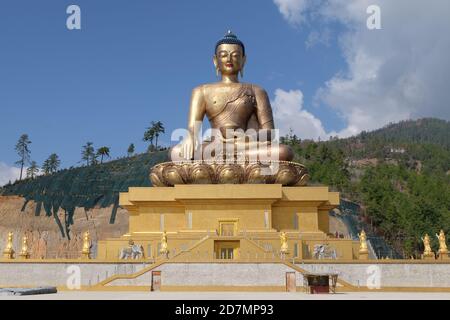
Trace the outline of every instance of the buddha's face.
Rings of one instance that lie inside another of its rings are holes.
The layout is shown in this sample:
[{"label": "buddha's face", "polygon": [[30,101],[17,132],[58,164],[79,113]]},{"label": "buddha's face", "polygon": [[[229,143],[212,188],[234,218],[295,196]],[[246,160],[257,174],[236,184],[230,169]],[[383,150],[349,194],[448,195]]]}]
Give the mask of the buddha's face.
[{"label": "buddha's face", "polygon": [[224,75],[237,75],[244,66],[246,58],[243,54],[241,46],[236,44],[222,44],[217,47],[216,53],[213,58],[214,64],[217,69]]}]

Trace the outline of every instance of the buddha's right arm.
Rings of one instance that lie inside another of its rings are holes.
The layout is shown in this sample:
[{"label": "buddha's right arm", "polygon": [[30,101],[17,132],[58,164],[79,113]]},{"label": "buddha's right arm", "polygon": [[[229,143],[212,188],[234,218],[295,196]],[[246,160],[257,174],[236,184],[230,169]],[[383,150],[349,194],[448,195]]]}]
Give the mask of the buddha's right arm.
[{"label": "buddha's right arm", "polygon": [[199,86],[193,90],[191,98],[189,116],[188,129],[190,136],[185,145],[185,155],[189,155],[187,158],[191,159],[194,157],[194,153],[199,146],[199,138],[198,136],[201,130],[203,119],[205,115],[206,111],[206,105],[203,90],[203,86]]}]

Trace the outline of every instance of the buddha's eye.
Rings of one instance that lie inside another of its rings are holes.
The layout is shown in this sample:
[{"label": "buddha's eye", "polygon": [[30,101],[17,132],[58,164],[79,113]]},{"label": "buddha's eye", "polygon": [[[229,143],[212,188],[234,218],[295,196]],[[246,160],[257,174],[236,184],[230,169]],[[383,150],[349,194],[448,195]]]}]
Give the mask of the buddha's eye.
[{"label": "buddha's eye", "polygon": [[228,56],[228,52],[224,51],[220,51],[222,52],[219,52],[219,56],[220,58],[224,58]]}]

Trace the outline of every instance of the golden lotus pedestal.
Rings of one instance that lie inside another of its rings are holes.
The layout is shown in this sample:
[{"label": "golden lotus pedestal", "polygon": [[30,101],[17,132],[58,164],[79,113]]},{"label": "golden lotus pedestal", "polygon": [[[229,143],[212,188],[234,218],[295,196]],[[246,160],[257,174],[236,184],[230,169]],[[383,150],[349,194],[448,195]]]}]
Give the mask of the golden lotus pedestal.
[{"label": "golden lotus pedestal", "polygon": [[167,162],[156,165],[151,170],[150,179],[154,187],[170,187],[179,184],[280,184],[284,186],[305,186],[310,178],[305,167],[299,163],[284,161],[252,162],[233,162],[197,161],[186,161],[184,162]]},{"label": "golden lotus pedestal", "polygon": [[329,211],[339,205],[339,192],[330,192],[327,186],[298,186],[288,187],[278,183],[271,184],[177,184],[173,187],[147,187],[129,188],[129,192],[120,194],[120,205],[129,211],[129,232],[118,239],[110,239],[99,241],[97,259],[117,259],[121,249],[127,247],[130,239],[144,248],[145,259],[154,259],[159,258],[163,233],[166,231],[169,259],[184,259],[188,261],[211,261],[211,259],[266,259],[280,257],[281,244],[280,239],[281,232],[285,233],[288,246],[288,252],[283,259],[313,259],[315,245],[324,244],[335,250],[337,259],[358,259],[359,242],[348,239],[336,238],[329,233]]}]

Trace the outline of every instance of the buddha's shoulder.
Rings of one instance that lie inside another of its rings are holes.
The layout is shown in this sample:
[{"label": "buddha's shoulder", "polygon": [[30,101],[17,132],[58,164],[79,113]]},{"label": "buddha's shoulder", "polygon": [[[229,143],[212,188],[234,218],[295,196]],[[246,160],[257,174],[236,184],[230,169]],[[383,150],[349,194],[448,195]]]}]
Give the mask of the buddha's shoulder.
[{"label": "buddha's shoulder", "polygon": [[227,83],[217,82],[215,83],[210,83],[202,84],[194,88],[193,91],[198,92],[202,92],[206,93],[212,90],[222,88],[236,87],[240,88],[241,87],[245,87],[250,88],[256,92],[266,92],[263,88],[258,85],[250,83],[235,83],[231,84]]},{"label": "buddha's shoulder", "polygon": [[251,86],[254,91],[254,92],[259,93],[266,93],[265,89],[258,85],[254,84],[246,84],[250,86]]}]

